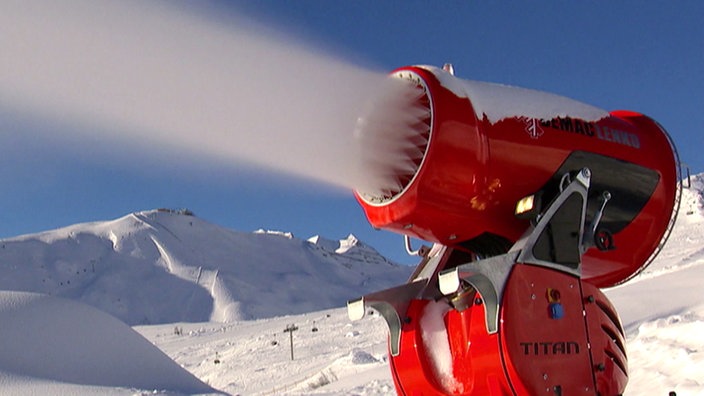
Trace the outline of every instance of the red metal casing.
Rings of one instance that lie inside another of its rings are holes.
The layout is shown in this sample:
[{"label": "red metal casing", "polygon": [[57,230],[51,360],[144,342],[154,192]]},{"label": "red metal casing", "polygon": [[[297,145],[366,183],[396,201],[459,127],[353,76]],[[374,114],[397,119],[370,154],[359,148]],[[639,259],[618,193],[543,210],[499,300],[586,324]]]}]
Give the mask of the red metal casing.
[{"label": "red metal casing", "polygon": [[[619,395],[624,392],[628,379],[626,358],[624,346],[625,339],[619,318],[608,299],[598,289],[574,276],[542,267],[518,264],[514,267],[504,295],[501,313],[501,348],[504,355],[508,377],[519,395],[554,395],[559,394],[584,395]],[[550,311],[551,304],[560,304],[565,316],[553,316]],[[518,391],[519,385],[525,391]]]},{"label": "red metal casing", "polygon": [[[611,286],[622,282],[641,270],[669,230],[672,216],[676,204],[678,175],[676,152],[667,134],[655,121],[641,114],[628,111],[614,111],[597,120],[581,120],[569,114],[561,114],[549,119],[532,118],[520,115],[494,120],[486,116],[478,117],[471,95],[458,95],[456,89],[447,87],[449,81],[460,80],[442,70],[423,67],[406,67],[397,70],[422,81],[429,99],[432,118],[429,140],[421,165],[413,178],[401,193],[386,202],[371,202],[358,191],[356,195],[372,226],[453,247],[489,232],[513,243],[529,228],[529,222],[514,217],[515,204],[522,198],[543,189],[563,171],[575,171],[567,165],[574,157],[586,156],[574,164],[590,166],[589,155],[605,159],[594,178],[604,178],[601,183],[605,190],[620,189],[627,192],[616,197],[628,202],[628,182],[641,176],[621,177],[632,168],[643,169],[652,174],[654,188],[640,193],[646,194],[643,206],[634,208],[633,217],[621,222],[614,234],[615,251],[604,252],[591,248],[582,259],[583,279],[599,287]],[[607,213],[621,211],[607,206]]]},{"label": "red metal casing", "polygon": [[[436,302],[425,300],[413,300],[409,306],[406,321],[402,328],[400,352],[397,356],[390,355],[390,364],[398,395],[415,396],[466,395],[470,394],[496,396],[512,394],[502,366],[498,334],[488,334],[485,327],[483,306],[479,304],[462,312],[447,309],[446,314],[438,316]],[[443,372],[443,366],[451,368],[451,372]]]},{"label": "red metal casing", "polygon": [[[490,335],[485,324],[485,310],[481,294],[475,294],[469,307],[462,311],[450,309],[444,301],[411,300],[402,329],[400,353],[391,357],[391,367],[398,394],[407,396],[432,395],[485,395],[492,396],[515,395],[617,395],[623,393],[628,380],[623,331],[617,315],[606,298],[598,289],[574,276],[543,267],[519,264],[513,267],[502,298],[499,331]],[[551,315],[550,304],[559,304],[564,312],[562,316]]]}]

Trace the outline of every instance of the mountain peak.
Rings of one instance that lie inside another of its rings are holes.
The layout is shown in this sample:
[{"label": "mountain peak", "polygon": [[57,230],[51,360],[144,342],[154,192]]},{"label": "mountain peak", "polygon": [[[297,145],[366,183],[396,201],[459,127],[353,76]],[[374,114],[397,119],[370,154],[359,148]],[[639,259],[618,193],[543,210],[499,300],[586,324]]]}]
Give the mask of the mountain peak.
[{"label": "mountain peak", "polygon": [[360,245],[359,241],[353,234],[349,234],[347,238],[340,240],[340,245],[338,249],[335,251],[338,253],[344,253],[356,246]]},{"label": "mountain peak", "polygon": [[341,241],[333,242],[321,237],[301,240],[286,232],[272,231],[238,232],[208,222],[189,214],[171,210],[158,209],[135,212],[114,220],[78,224],[51,231],[4,240],[0,254],[0,289],[35,292],[76,299],[105,311],[130,324],[208,321],[230,321],[286,315],[343,306],[348,299],[403,282],[410,274],[412,268],[393,264],[352,235]]}]

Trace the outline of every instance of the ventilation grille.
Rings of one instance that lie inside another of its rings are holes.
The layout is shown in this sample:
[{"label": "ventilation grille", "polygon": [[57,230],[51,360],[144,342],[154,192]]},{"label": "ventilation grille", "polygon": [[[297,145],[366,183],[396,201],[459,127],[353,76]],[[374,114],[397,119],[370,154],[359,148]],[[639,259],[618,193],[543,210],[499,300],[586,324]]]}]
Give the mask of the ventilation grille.
[{"label": "ventilation grille", "polygon": [[421,168],[429,145],[432,128],[432,101],[425,83],[415,72],[401,71],[392,75],[382,92],[370,105],[369,109],[364,116],[359,118],[355,134],[359,151],[358,155],[361,180],[357,187],[357,194],[369,205],[385,205],[399,197],[412,183]]},{"label": "ventilation grille", "polygon": [[597,297],[596,304],[600,311],[602,316],[600,328],[606,340],[603,351],[605,358],[609,360],[621,371],[623,376],[628,377],[627,362],[627,356],[625,346],[625,335],[617,314],[613,309],[611,305]]}]

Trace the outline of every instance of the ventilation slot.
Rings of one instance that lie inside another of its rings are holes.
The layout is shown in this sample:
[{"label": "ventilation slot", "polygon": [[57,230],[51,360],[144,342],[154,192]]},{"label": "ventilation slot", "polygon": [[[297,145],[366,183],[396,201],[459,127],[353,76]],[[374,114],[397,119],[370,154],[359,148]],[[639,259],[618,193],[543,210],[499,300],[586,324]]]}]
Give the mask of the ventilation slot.
[{"label": "ventilation slot", "polygon": [[622,372],[624,376],[628,377],[628,375],[626,367],[623,361],[613,353],[611,351],[605,350],[605,354]]},{"label": "ventilation slot", "polygon": [[623,343],[623,339],[615,332],[609,327],[605,325],[600,326],[605,333],[606,333],[623,355],[624,356],[626,356],[626,352],[625,347]]},{"label": "ventilation slot", "polygon": [[626,337],[625,336],[624,332],[621,326],[620,321],[616,312],[612,310],[610,306],[609,306],[601,300],[597,300],[596,303],[597,305],[609,319],[612,323],[614,328],[618,330],[622,338]]}]

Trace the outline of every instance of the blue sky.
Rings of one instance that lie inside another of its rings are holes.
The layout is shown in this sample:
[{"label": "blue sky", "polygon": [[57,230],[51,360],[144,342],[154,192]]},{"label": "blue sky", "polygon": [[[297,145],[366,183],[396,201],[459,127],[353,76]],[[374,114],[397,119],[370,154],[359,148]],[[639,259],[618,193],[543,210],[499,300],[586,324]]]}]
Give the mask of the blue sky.
[{"label": "blue sky", "polygon": [[[681,157],[695,173],[704,172],[704,134],[700,131],[704,122],[704,29],[704,3],[699,1],[535,2],[323,1],[254,1],[250,2],[209,2],[206,14],[225,29],[240,25],[242,16],[278,33],[273,35],[294,51],[301,45],[366,70],[382,73],[403,65],[453,63],[458,77],[515,85],[564,95],[608,110],[627,109],[645,113],[660,122],[672,135]],[[73,121],[37,113],[16,104],[7,92],[0,91],[0,175],[5,183],[0,193],[0,234],[2,238],[51,229],[80,222],[112,219],[134,211],[163,207],[192,209],[198,217],[236,230],[249,231],[260,228],[290,231],[302,239],[319,233],[334,240],[352,233],[393,259],[410,264],[416,260],[405,257],[400,235],[372,230],[350,192],[277,172],[264,171],[245,160],[232,162],[194,154],[184,149],[131,138],[130,146],[107,139],[98,145],[87,144],[92,135],[72,136]],[[204,12],[186,6],[184,10],[200,17]],[[276,67],[286,73],[286,57]],[[315,92],[302,93],[302,101],[315,96]],[[305,142],[305,131],[293,131]],[[109,126],[119,135],[120,125]]]}]

